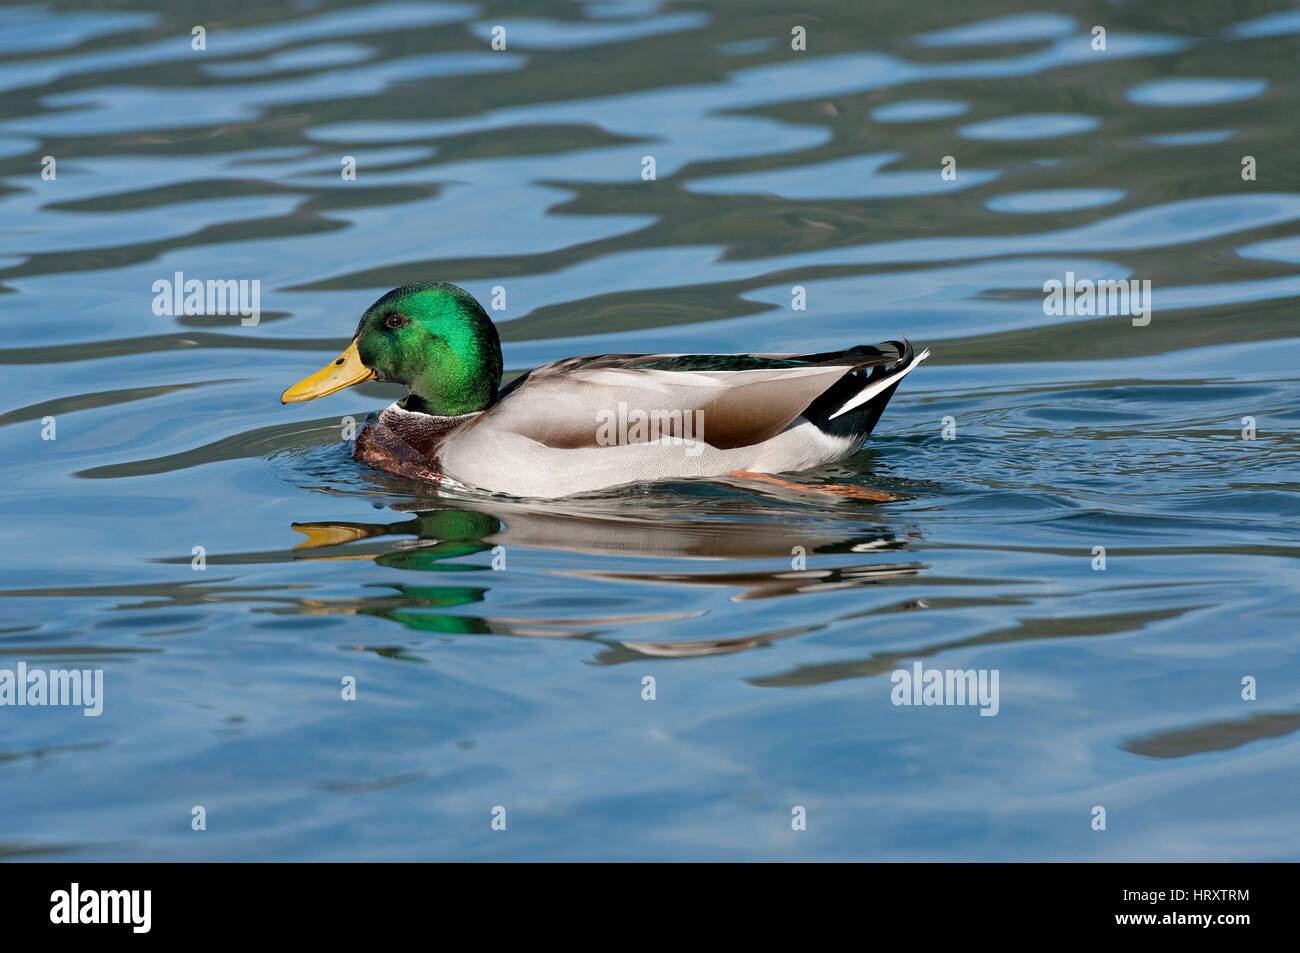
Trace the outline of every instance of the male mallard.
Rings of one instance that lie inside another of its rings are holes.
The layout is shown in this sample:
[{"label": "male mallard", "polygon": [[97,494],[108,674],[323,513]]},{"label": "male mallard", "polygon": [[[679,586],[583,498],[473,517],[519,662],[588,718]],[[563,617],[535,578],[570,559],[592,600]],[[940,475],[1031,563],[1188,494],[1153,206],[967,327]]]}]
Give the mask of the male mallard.
[{"label": "male mallard", "polygon": [[357,434],[354,458],[382,470],[438,483],[446,481],[512,496],[550,498],[642,481],[736,475],[776,481],[762,475],[804,469],[843,458],[856,450],[872,430],[901,379],[928,356],[928,350],[915,355],[910,344],[889,341],[887,351],[864,345],[822,354],[600,355],[564,359],[529,371],[498,391],[503,362],[496,328],[477,301],[465,290],[444,282],[419,282],[388,291],[364,312],[352,343],[334,362],[284,391],[281,402],[306,401],[370,379],[402,383],[410,395],[390,406]]}]

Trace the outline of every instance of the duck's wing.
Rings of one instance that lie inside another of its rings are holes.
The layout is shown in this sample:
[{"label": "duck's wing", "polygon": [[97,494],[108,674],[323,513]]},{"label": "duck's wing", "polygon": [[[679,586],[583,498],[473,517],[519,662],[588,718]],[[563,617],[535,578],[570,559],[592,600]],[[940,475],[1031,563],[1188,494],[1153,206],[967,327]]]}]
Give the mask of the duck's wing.
[{"label": "duck's wing", "polygon": [[[862,369],[904,364],[911,356],[911,347],[900,343],[892,351],[870,346],[817,354],[741,354],[737,355],[623,354],[569,358],[539,367],[504,388],[495,404],[470,425],[518,433],[551,448],[599,447],[601,427],[613,417],[624,419],[634,411],[651,414],[702,412],[705,442],[722,450],[757,444],[780,433],[846,376]],[[851,405],[875,377],[860,374],[861,385],[850,388],[841,404]]]}]

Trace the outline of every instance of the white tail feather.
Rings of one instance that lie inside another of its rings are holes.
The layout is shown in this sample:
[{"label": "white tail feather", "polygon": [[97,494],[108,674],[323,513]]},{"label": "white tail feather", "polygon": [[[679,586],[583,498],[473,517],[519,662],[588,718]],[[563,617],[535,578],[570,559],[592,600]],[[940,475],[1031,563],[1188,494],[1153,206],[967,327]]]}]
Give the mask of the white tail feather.
[{"label": "white tail feather", "polygon": [[886,389],[894,385],[929,356],[930,352],[928,348],[917,354],[907,366],[897,371],[892,371],[884,377],[857,393],[838,410],[827,419],[832,420],[864,404]]}]

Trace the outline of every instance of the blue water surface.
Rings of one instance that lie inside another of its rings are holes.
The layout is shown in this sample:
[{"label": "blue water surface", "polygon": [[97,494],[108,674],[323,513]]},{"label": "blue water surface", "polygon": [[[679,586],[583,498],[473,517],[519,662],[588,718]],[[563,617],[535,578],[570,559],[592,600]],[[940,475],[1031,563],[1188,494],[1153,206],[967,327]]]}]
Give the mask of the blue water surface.
[{"label": "blue water surface", "polygon": [[[1300,857],[1300,599],[1300,182],[1295,125],[1300,18],[1283,3],[1034,4],[823,0],[811,10],[769,3],[324,2],[215,8],[131,0],[97,10],[42,3],[0,8],[0,321],[6,333],[0,429],[0,666],[102,670],[104,709],[0,706],[0,857],[87,860],[1294,860]],[[453,281],[491,301],[510,374],[565,356],[603,352],[820,351],[907,337],[933,356],[902,384],[867,446],[847,461],[786,479],[883,490],[887,503],[735,479],[635,486],[545,503],[442,492],[355,464],[346,435],[401,391],[378,383],[283,407],[278,394],[344,348],[363,309],[388,288],[425,277]],[[999,707],[894,705],[893,672],[923,668],[998,672]],[[260,316],[156,314],[154,287],[176,276],[260,282]],[[1044,283],[1149,280],[1151,314],[1046,313]]]}]

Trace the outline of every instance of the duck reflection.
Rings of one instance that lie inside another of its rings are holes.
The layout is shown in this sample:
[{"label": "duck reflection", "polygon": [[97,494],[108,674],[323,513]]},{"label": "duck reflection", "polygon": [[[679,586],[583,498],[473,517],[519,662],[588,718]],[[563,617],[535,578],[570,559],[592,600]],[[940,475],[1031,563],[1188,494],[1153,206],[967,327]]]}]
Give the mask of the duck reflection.
[{"label": "duck reflection", "polygon": [[[918,573],[923,567],[915,562],[862,563],[864,553],[885,553],[903,548],[911,538],[877,522],[853,523],[851,536],[842,517],[792,519],[789,507],[766,508],[749,501],[676,499],[669,502],[604,501],[596,500],[550,502],[543,507],[515,501],[463,502],[423,499],[392,504],[392,509],[409,514],[392,522],[303,522],[291,526],[306,538],[293,548],[290,558],[316,560],[363,559],[388,568],[426,572],[480,573],[504,568],[514,552],[536,550],[622,558],[628,561],[674,560],[670,568],[547,569],[554,576],[603,582],[732,589],[731,600],[740,602],[883,584]],[[313,600],[267,610],[275,613],[360,614],[383,617],[416,631],[591,639],[605,646],[596,661],[609,665],[641,658],[679,658],[739,652],[810,630],[808,626],[751,636],[688,641],[611,640],[606,633],[612,627],[641,623],[663,623],[704,615],[698,610],[569,618],[511,618],[443,611],[485,602],[488,586],[395,584],[393,594],[326,601]],[[682,562],[781,560],[778,568],[698,570]],[[829,555],[848,556],[843,565],[806,565],[806,560]],[[466,557],[488,552],[489,560],[468,561]]]}]

